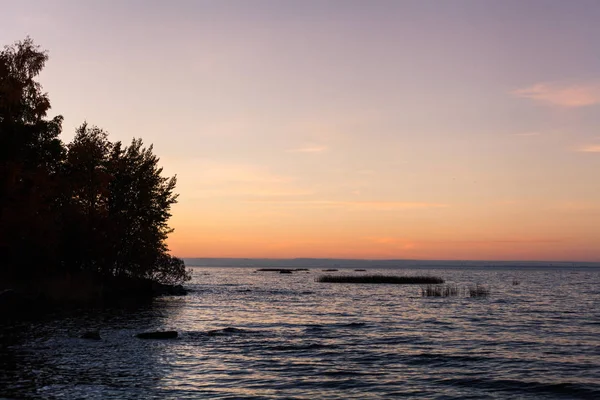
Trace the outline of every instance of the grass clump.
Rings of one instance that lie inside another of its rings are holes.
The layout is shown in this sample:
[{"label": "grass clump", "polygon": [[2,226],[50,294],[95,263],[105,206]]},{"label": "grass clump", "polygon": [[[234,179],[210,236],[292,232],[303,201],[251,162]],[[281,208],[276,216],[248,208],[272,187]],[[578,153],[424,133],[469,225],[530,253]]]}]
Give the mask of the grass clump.
[{"label": "grass clump", "polygon": [[317,282],[334,283],[352,283],[375,284],[441,284],[445,282],[441,277],[428,276],[408,276],[386,275],[364,275],[358,276],[352,275],[340,275],[336,276],[332,275],[324,275],[317,278]]},{"label": "grass clump", "polygon": [[424,297],[443,297],[458,296],[460,292],[459,287],[456,285],[446,284],[448,285],[429,285],[421,287],[421,295]]},{"label": "grass clump", "polygon": [[482,285],[477,284],[477,285],[468,287],[468,292],[470,297],[488,297],[490,293],[490,289]]}]

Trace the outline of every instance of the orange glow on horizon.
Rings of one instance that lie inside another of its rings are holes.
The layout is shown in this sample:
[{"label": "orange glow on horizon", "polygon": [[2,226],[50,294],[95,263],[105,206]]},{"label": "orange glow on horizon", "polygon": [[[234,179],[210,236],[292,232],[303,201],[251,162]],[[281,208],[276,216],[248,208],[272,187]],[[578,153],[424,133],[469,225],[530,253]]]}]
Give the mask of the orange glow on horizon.
[{"label": "orange glow on horizon", "polygon": [[172,234],[168,243],[173,254],[180,257],[227,258],[330,258],[353,259],[412,259],[435,260],[492,260],[555,261],[599,261],[595,237],[590,236],[585,240],[574,240],[560,234],[560,230],[539,235],[506,233],[479,235],[475,232],[470,232],[468,227],[458,225],[455,232],[443,229],[428,231],[426,227],[412,235],[407,232],[401,233],[389,227],[379,226],[377,231],[387,231],[393,235],[380,236],[366,227],[362,229],[319,228],[310,226],[287,227],[285,231],[279,231],[277,227],[254,226],[250,224],[245,226],[221,227],[214,225],[201,227],[183,226]]},{"label": "orange glow on horizon", "polygon": [[485,7],[474,1],[438,1],[435,8],[423,1],[342,2],[265,1],[259,8],[251,2],[167,1],[144,2],[144,8],[135,2],[4,2],[3,45],[30,35],[51,57],[39,79],[52,104],[51,115],[64,115],[62,140],[68,143],[83,120],[109,131],[111,141],[129,142],[135,136],[152,145],[166,176],[177,175],[178,204],[173,207],[170,225],[176,230],[167,241],[174,255],[186,257],[302,257],[600,261],[600,60],[598,53],[600,2],[508,2],[487,2]]}]

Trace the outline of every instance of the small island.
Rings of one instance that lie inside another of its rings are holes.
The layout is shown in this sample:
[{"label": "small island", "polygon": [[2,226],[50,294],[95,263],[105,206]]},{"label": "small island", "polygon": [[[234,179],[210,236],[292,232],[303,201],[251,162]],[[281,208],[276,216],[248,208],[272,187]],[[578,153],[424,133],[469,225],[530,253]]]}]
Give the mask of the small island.
[{"label": "small island", "polygon": [[425,275],[419,276],[382,275],[376,274],[374,275],[362,275],[358,276],[354,275],[324,275],[317,278],[317,282],[331,283],[382,284],[443,284],[445,280],[439,277]]}]

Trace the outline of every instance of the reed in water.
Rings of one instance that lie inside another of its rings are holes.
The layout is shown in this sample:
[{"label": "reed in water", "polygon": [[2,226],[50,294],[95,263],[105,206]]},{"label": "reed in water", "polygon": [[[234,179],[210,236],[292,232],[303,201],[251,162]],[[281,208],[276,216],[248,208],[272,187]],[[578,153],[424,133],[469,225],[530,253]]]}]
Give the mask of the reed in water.
[{"label": "reed in water", "polygon": [[424,297],[443,297],[458,296],[460,292],[458,285],[446,284],[448,285],[429,285],[421,287],[421,295]]}]

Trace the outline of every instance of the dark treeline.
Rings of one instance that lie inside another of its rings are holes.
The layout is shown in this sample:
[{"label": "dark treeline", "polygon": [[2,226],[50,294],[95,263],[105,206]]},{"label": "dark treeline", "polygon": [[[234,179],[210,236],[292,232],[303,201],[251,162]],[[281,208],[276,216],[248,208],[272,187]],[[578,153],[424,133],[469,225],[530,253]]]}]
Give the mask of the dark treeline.
[{"label": "dark treeline", "polygon": [[110,141],[106,132],[84,122],[77,130],[73,142],[66,144],[60,140],[63,116],[47,117],[50,106],[49,98],[35,78],[40,74],[49,56],[29,39],[5,47],[0,55],[0,277],[17,281],[42,280],[59,276],[91,275],[101,278],[140,278],[172,284],[190,279],[182,260],[169,255],[165,241],[171,230],[167,225],[171,206],[176,202],[175,177],[165,178],[151,146],[145,147],[140,139],[135,139],[128,145]]}]

